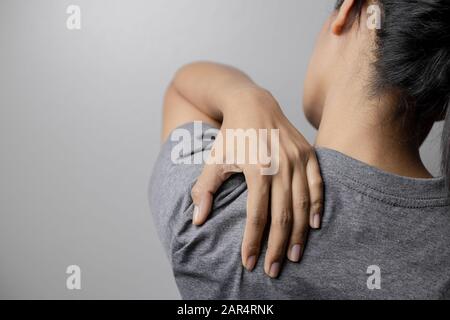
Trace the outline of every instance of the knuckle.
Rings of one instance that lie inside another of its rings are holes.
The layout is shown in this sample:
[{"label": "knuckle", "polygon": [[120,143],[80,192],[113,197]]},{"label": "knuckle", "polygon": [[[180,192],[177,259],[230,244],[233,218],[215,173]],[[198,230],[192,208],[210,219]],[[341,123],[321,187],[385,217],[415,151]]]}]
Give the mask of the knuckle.
[{"label": "knuckle", "polygon": [[309,145],[302,145],[297,148],[298,152],[299,158],[305,161],[308,159],[311,153],[312,151],[313,153],[313,147]]},{"label": "knuckle", "polygon": [[250,253],[248,254],[254,253],[258,253],[260,248],[258,244],[253,241],[249,240],[248,241],[248,242],[242,244],[242,251],[245,253]]},{"label": "knuckle", "polygon": [[278,157],[278,163],[279,163],[281,168],[283,168],[289,165],[289,163],[290,163],[288,154],[283,150],[280,150],[280,151],[277,157]]},{"label": "knuckle", "polygon": [[201,195],[203,192],[202,188],[197,184],[195,184],[191,191],[191,196],[194,201],[196,201],[200,199]]},{"label": "knuckle", "polygon": [[247,221],[250,226],[256,228],[264,228],[266,224],[267,220],[267,219],[266,215],[256,213],[248,216]]},{"label": "knuckle", "polygon": [[282,210],[281,213],[274,215],[272,219],[272,224],[276,226],[283,227],[287,227],[292,225],[293,219],[291,212],[287,210]]},{"label": "knuckle", "polygon": [[306,162],[309,157],[312,147],[302,145],[295,148],[294,149],[294,154],[299,161]]},{"label": "knuckle", "polygon": [[287,152],[283,151],[284,152],[280,152],[280,163],[284,166],[288,165],[290,163],[289,158],[289,154]]},{"label": "knuckle", "polygon": [[322,189],[323,187],[323,180],[320,178],[316,178],[311,181],[311,187],[313,188]]},{"label": "knuckle", "polygon": [[291,152],[292,152],[292,157],[297,160],[300,160],[302,157],[302,152],[300,148],[296,147],[294,148],[293,148]]},{"label": "knuckle", "polygon": [[296,198],[294,201],[294,207],[299,210],[306,210],[309,208],[310,204],[310,200],[309,198],[305,196],[303,196]]},{"label": "knuckle", "polygon": [[313,201],[312,206],[312,207],[315,212],[318,212],[322,211],[323,207],[323,204],[321,199],[317,199]]},{"label": "knuckle", "polygon": [[312,145],[308,144],[302,144],[301,146],[302,154],[304,154],[310,156],[311,154],[315,154],[314,147]]},{"label": "knuckle", "polygon": [[221,181],[225,180],[227,175],[230,170],[231,172],[231,165],[217,165],[216,168],[215,173],[219,180]]}]

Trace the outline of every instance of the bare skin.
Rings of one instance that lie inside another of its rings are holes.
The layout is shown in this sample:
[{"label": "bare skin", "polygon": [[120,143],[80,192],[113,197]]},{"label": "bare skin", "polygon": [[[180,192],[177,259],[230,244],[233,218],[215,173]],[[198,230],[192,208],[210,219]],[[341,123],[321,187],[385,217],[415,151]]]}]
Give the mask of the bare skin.
[{"label": "bare skin", "polygon": [[[389,92],[373,97],[368,92],[368,87],[373,73],[372,66],[374,60],[373,53],[375,32],[367,28],[365,22],[367,18],[364,9],[360,24],[351,20],[351,9],[355,1],[345,1],[340,11],[328,19],[323,28],[319,37],[316,52],[311,61],[309,79],[314,84],[306,83],[304,102],[305,113],[314,125],[319,128],[316,145],[336,150],[361,161],[385,171],[403,176],[419,178],[428,178],[432,177],[425,167],[419,155],[419,148],[423,140],[411,137],[412,125],[406,121],[393,117],[397,104],[394,92]],[[320,63],[323,68],[327,68],[323,75],[314,75],[315,63]],[[324,92],[319,101],[313,96],[315,92]],[[313,84],[315,88],[311,94],[307,91]]]},{"label": "bare skin", "polygon": [[206,221],[210,212],[214,194],[224,181],[234,173],[241,172],[245,175],[248,188],[247,221],[242,244],[242,263],[249,271],[253,270],[259,257],[262,239],[266,226],[270,225],[268,248],[265,258],[265,272],[271,277],[277,278],[286,255],[293,262],[299,262],[305,245],[309,227],[319,228],[322,210],[322,197],[323,193],[319,167],[313,148],[286,118],[277,102],[269,92],[256,85],[248,76],[234,68],[214,63],[198,62],[186,66],[179,70],[167,92],[164,107],[164,117],[163,140],[176,127],[190,121],[200,120],[222,129],[280,129],[280,166],[279,173],[273,176],[260,175],[260,166],[252,164],[240,165],[206,165],[202,173],[192,191],[192,198],[195,205],[193,223],[200,226]]},{"label": "bare skin", "polygon": [[[280,129],[281,156],[279,174],[269,178],[260,175],[257,166],[206,166],[192,191],[193,201],[196,207],[193,219],[194,224],[201,225],[207,220],[215,192],[226,179],[236,172],[243,172],[248,186],[247,224],[242,245],[242,263],[249,271],[253,270],[260,253],[262,237],[266,225],[270,225],[269,243],[264,265],[265,272],[272,278],[278,277],[285,254],[293,262],[300,262],[309,227],[319,228],[322,211],[323,191],[319,168],[313,149],[283,114],[279,105],[271,94],[254,83],[248,76],[234,68],[212,63],[195,63],[184,67],[178,72],[167,92],[164,107],[163,139],[167,138],[170,132],[178,126],[196,120],[204,121],[223,130],[229,128]],[[419,147],[430,130],[425,130],[416,136],[411,134],[413,122],[408,119],[400,119],[393,117],[398,103],[395,92],[382,92],[375,96],[368,93],[374,71],[372,67],[374,59],[375,32],[366,27],[367,16],[364,9],[359,23],[351,14],[355,0],[345,0],[341,8],[332,14],[325,23],[318,38],[304,85],[303,105],[305,114],[312,125],[318,129],[316,145],[336,150],[356,159],[390,173],[413,178],[431,178],[419,155]],[[423,126],[431,129],[431,124]]]}]

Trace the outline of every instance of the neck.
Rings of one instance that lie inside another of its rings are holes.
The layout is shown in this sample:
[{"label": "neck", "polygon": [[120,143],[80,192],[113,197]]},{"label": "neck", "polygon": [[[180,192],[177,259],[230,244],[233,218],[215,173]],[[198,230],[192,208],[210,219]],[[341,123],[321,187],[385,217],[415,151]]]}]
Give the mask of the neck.
[{"label": "neck", "polygon": [[354,83],[354,78],[349,81],[343,81],[331,91],[326,97],[320,126],[316,142],[316,146],[333,149],[372,166],[387,172],[403,176],[417,178],[428,178],[432,177],[425,167],[420,157],[419,150],[420,142],[405,133],[405,124],[394,120],[390,116],[395,106],[389,99],[383,99],[369,100],[365,88]]}]

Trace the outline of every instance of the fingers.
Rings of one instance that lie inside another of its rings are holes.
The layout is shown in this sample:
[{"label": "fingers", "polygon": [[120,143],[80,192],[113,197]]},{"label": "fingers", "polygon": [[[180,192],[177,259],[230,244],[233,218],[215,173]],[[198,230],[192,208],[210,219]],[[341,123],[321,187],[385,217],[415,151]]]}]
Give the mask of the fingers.
[{"label": "fingers", "polygon": [[306,169],[308,185],[309,186],[310,204],[310,226],[315,229],[319,229],[321,225],[321,221],[323,208],[323,184],[319,166],[316,155],[312,152],[308,161]]},{"label": "fingers", "polygon": [[226,165],[206,164],[201,174],[191,191],[191,196],[194,204],[193,223],[198,226],[203,224],[206,220],[211,210],[214,194],[223,183],[233,174],[238,171],[234,166]]},{"label": "fingers", "polygon": [[253,271],[260,253],[260,248],[264,232],[268,217],[268,209],[270,190],[270,176],[264,176],[259,173],[252,175],[244,172],[246,175],[248,189],[247,212],[247,218],[242,245],[242,260],[243,266],[249,271]]},{"label": "fingers", "polygon": [[292,192],[293,214],[293,224],[289,242],[287,256],[290,261],[295,262],[299,262],[304,249],[309,227],[309,203],[310,201],[308,189],[308,183],[305,171],[302,169],[295,169],[292,180]]},{"label": "fingers", "polygon": [[266,254],[264,267],[266,274],[273,278],[278,277],[280,270],[282,261],[283,261],[286,253],[286,249],[290,234],[293,220],[292,215],[292,198],[291,183],[286,183],[286,181],[291,182],[291,176],[289,172],[280,173],[274,177],[271,189],[271,224],[269,236],[267,253]]}]

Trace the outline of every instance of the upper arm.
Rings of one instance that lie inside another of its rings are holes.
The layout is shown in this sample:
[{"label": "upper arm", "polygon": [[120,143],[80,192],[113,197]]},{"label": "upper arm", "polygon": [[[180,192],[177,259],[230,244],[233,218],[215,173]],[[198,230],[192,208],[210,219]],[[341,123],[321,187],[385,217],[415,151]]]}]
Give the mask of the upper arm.
[{"label": "upper arm", "polygon": [[165,141],[173,130],[178,127],[189,122],[200,121],[207,123],[216,128],[220,128],[221,124],[197,108],[185,98],[175,89],[173,85],[170,85],[165,94],[163,110],[163,120],[162,141]]},{"label": "upper arm", "polygon": [[[149,204],[158,234],[166,253],[171,263],[178,287],[183,297],[189,299],[204,299],[232,297],[234,285],[241,279],[242,270],[239,240],[243,232],[245,218],[246,188],[244,175],[236,175],[229,179],[216,194],[210,219],[207,223],[200,228],[192,224],[192,218],[194,207],[190,194],[191,189],[203,168],[203,164],[195,162],[196,154],[210,152],[213,140],[212,136],[216,131],[207,125],[203,125],[200,131],[197,132],[195,123],[188,123],[179,128],[187,131],[192,141],[186,141],[169,139],[163,144],[153,169],[152,176],[149,186]],[[183,149],[178,151],[172,152],[179,147],[181,142]]]}]

